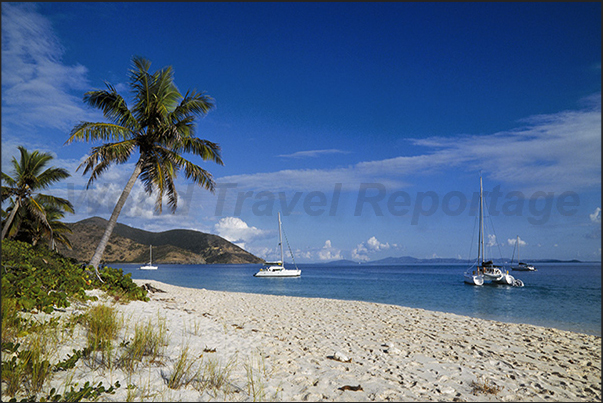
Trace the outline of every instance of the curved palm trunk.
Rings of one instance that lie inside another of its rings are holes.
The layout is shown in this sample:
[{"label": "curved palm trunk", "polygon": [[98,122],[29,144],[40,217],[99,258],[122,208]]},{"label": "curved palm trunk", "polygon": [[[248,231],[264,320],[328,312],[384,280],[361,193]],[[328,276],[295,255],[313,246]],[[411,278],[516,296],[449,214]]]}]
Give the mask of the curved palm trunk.
[{"label": "curved palm trunk", "polygon": [[6,221],[4,226],[2,230],[1,237],[0,239],[4,239],[7,234],[10,227],[18,210],[20,207],[20,197],[17,198],[17,199],[14,207]]},{"label": "curved palm trunk", "polygon": [[101,259],[110,237],[115,226],[119,215],[131,191],[136,180],[141,172],[141,167],[137,164],[133,173],[127,183],[114,209],[102,238],[88,266],[93,266],[96,274],[99,279],[102,283],[98,269]]}]

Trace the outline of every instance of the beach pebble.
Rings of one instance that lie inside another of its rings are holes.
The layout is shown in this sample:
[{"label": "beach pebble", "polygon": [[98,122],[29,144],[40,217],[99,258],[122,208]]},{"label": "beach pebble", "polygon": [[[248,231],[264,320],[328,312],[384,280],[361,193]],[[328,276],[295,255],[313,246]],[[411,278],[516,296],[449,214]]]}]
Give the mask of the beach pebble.
[{"label": "beach pebble", "polygon": [[341,362],[351,362],[352,360],[344,354],[339,351],[336,351],[333,355],[333,359],[334,359]]}]

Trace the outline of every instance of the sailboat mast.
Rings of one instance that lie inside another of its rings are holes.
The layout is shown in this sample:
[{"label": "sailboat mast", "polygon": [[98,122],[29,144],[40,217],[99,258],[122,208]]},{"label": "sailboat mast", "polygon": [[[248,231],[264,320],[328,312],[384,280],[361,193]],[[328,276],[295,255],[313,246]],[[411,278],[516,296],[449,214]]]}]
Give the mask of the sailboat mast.
[{"label": "sailboat mast", "polygon": [[484,256],[484,239],[483,235],[484,231],[483,224],[483,191],[482,178],[480,174],[480,196],[479,200],[480,204],[479,208],[480,218],[479,224],[480,226],[479,240],[478,251],[478,263],[483,266]]},{"label": "sailboat mast", "polygon": [[518,265],[520,263],[519,252],[519,236],[517,236],[517,243],[516,241],[517,248],[517,252],[518,256],[517,257],[518,261]]},{"label": "sailboat mast", "polygon": [[152,264],[152,245],[150,245],[150,263],[148,264]]},{"label": "sailboat mast", "polygon": [[279,240],[281,259],[281,264],[284,268],[284,257],[282,239],[281,220],[280,216],[280,212],[278,212],[278,216],[279,234]]}]

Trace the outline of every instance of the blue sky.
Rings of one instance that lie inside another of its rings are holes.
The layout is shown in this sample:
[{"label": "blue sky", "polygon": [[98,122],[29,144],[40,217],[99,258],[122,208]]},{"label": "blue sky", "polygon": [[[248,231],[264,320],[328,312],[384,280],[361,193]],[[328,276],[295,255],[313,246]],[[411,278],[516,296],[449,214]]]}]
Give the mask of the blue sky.
[{"label": "blue sky", "polygon": [[215,98],[217,107],[197,123],[197,136],[221,144],[225,166],[198,162],[212,173],[219,187],[215,194],[190,186],[182,176],[178,178],[179,207],[175,214],[154,212],[154,196],[147,196],[138,182],[120,217],[121,223],[153,231],[186,228],[217,234],[264,258],[277,258],[277,211],[283,213],[283,227],[297,263],[347,259],[366,261],[392,256],[475,258],[475,199],[481,170],[488,203],[489,255],[511,257],[519,235],[521,258],[601,260],[601,3],[6,3],[2,3],[2,170],[7,173],[18,144],[54,154],[56,165],[69,169],[73,176],[48,192],[71,199],[77,211],[65,221],[76,221],[92,216],[108,217],[136,161],[113,167],[86,192],[87,177],[75,170],[93,144],[64,144],[72,127],[80,121],[102,121],[102,115],[81,102],[84,92],[112,83],[125,97],[132,56],[141,55],[152,61],[152,71],[171,65],[181,92],[194,88]]}]

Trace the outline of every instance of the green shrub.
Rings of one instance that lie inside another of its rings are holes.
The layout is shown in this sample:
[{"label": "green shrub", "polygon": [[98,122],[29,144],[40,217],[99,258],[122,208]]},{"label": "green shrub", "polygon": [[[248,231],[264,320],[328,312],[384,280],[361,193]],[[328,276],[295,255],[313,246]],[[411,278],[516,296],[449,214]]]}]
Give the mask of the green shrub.
[{"label": "green shrub", "polygon": [[16,309],[28,311],[35,310],[51,313],[55,307],[61,308],[70,306],[69,299],[75,299],[83,301],[91,299],[84,291],[98,287],[118,299],[131,300],[148,300],[147,291],[137,286],[132,280],[130,274],[124,275],[122,270],[108,267],[101,269],[102,283],[96,278],[93,272],[56,252],[50,250],[45,247],[35,247],[23,242],[12,240],[3,240],[2,245],[2,254],[1,285],[2,297],[14,300]]},{"label": "green shrub", "polygon": [[147,291],[132,281],[130,273],[124,275],[123,270],[119,268],[104,267],[99,270],[103,282],[101,283],[95,275],[93,278],[92,285],[106,292],[117,300],[121,300],[122,299],[126,301],[135,300],[139,300],[148,301]]},{"label": "green shrub", "polygon": [[91,288],[91,283],[86,280],[86,272],[80,267],[61,255],[44,247],[35,247],[23,242],[5,239],[2,243],[2,273],[1,285],[3,298],[9,298],[14,299],[17,309],[30,311],[35,309],[49,313],[53,311],[53,307],[69,307],[68,297],[82,300],[88,299],[84,291]]}]

